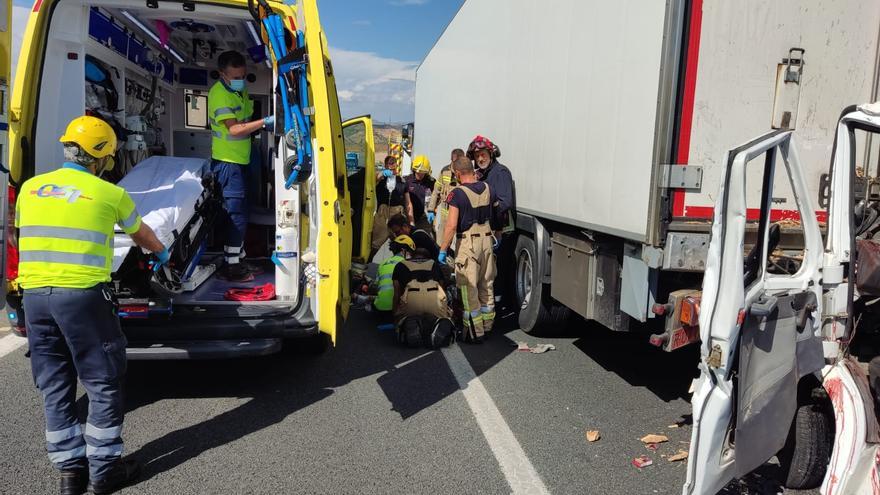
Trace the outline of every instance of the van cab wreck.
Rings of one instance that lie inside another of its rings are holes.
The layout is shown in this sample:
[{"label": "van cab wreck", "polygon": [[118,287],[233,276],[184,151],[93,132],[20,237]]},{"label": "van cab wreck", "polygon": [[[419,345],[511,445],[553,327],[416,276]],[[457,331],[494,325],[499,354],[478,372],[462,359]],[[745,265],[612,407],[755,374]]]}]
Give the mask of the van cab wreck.
[{"label": "van cab wreck", "polygon": [[[132,244],[120,227],[110,245],[113,250],[111,287],[128,341],[130,359],[177,359],[261,355],[277,352],[285,339],[304,338],[314,350],[323,350],[335,337],[349,307],[349,271],[352,259],[363,259],[362,247],[352,243],[352,225],[372,225],[371,192],[349,190],[346,150],[357,156],[356,168],[374,174],[372,128],[369,116],[341,123],[333,70],[315,0],[287,3],[265,0],[166,1],[162,0],[36,0],[26,26],[9,109],[8,185],[3,184],[6,232],[3,264],[8,317],[17,334],[26,332],[17,277],[18,250],[11,224],[19,186],[28,178],[60,168],[65,159],[58,139],[69,121],[84,114],[99,117],[113,126],[120,144],[112,173],[103,177],[129,191],[141,216],[170,250],[171,262],[154,273],[150,255]],[[253,281],[233,284],[217,275],[223,260],[223,237],[214,233],[224,214],[224,199],[211,168],[214,117],[208,110],[208,91],[219,80],[218,57],[231,49],[245,55],[247,90],[242,93],[253,119],[274,114],[265,131],[251,135],[250,163],[243,165],[250,216],[243,248],[257,269]],[[362,198],[352,206],[351,196]]]}]

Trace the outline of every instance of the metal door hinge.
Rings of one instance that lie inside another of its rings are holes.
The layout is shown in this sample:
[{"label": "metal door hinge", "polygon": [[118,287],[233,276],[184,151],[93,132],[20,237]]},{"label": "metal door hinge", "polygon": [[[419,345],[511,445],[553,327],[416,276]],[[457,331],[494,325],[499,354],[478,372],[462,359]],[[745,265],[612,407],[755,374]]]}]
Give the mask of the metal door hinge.
[{"label": "metal door hinge", "polygon": [[782,63],[786,65],[784,80],[787,83],[791,82],[799,84],[803,70],[803,58],[805,51],[803,48],[792,47],[789,51],[789,57],[783,59]]},{"label": "metal door hinge", "polygon": [[691,165],[667,164],[662,166],[662,174],[660,184],[661,188],[676,189],[688,189],[698,193],[701,189],[703,172],[702,166]]}]

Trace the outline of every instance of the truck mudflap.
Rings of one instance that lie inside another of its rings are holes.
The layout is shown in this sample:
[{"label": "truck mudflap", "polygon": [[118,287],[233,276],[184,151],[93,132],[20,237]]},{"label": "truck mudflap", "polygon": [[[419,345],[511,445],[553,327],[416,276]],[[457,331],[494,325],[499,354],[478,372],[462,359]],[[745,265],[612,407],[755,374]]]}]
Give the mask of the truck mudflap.
[{"label": "truck mudflap", "polygon": [[853,494],[880,494],[880,429],[874,411],[874,402],[866,375],[857,362],[852,358],[838,360],[836,365],[827,367],[823,370],[824,380],[823,385],[833,405],[835,421],[835,440],[831,458],[821,489],[822,495]]}]

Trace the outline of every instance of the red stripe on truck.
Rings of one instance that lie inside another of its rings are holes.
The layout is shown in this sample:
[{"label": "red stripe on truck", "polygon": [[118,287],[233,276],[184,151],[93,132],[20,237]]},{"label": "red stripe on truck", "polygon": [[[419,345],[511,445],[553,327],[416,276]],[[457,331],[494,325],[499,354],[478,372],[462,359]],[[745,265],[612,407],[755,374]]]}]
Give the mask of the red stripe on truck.
[{"label": "red stripe on truck", "polygon": [[[682,97],[678,144],[677,149],[676,164],[688,164],[693,114],[701,33],[702,13],[703,0],[693,0],[691,4],[690,21],[688,32],[687,50],[683,93]],[[680,189],[673,192],[673,215],[677,217],[683,216],[685,212],[685,191]]]},{"label": "red stripe on truck", "polygon": [[[714,214],[714,207],[708,206],[689,206],[684,209],[683,216],[686,218],[702,219],[713,218]],[[792,210],[772,209],[770,213],[770,221],[775,222],[789,220],[799,221],[801,217],[797,210]],[[747,220],[758,220],[760,217],[760,210],[756,208],[749,208],[747,211]],[[827,222],[827,211],[817,211],[816,215],[818,222]]]}]

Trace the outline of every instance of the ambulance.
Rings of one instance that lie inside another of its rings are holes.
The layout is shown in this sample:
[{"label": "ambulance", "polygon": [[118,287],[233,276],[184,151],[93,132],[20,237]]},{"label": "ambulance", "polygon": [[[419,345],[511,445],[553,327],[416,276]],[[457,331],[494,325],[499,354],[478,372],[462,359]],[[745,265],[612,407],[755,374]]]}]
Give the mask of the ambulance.
[{"label": "ambulance", "polygon": [[[157,272],[150,270],[150,255],[136,248],[120,230],[113,239],[112,285],[131,359],[181,359],[263,355],[277,352],[286,339],[300,339],[317,352],[333,344],[350,307],[349,270],[353,259],[363,261],[368,252],[369,235],[361,231],[373,224],[371,180],[349,182],[349,176],[375,174],[372,122],[368,116],[342,123],[331,59],[315,0],[284,3],[267,0],[168,1],[164,0],[36,0],[29,16],[10,94],[8,56],[0,59],[3,111],[2,117],[3,197],[4,238],[3,263],[8,318],[17,334],[26,333],[20,290],[16,283],[18,250],[12,221],[18,187],[28,178],[59,168],[64,160],[59,138],[70,119],[85,114],[101,117],[115,128],[119,143],[115,168],[104,177],[130,192],[142,217],[171,249],[171,264]],[[248,260],[260,268],[252,281],[236,284],[221,279],[216,271],[223,262],[223,197],[210,168],[212,135],[207,92],[218,81],[218,55],[233,49],[247,58],[247,89],[253,104],[252,119],[275,114],[275,126],[252,136],[251,162],[245,166],[249,223],[244,248]],[[9,54],[10,7],[8,3],[3,34],[5,54]]]}]

